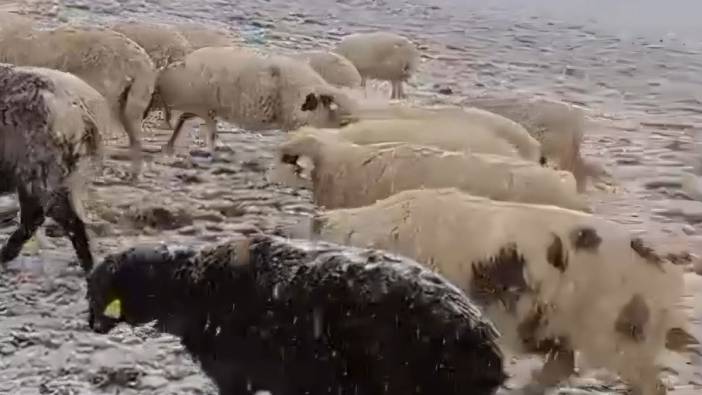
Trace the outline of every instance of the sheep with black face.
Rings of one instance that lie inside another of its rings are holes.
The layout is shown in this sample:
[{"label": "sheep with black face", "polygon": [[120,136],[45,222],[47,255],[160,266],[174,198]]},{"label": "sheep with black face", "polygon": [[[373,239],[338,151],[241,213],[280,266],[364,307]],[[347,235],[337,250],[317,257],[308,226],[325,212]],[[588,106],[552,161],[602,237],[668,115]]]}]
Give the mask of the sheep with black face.
[{"label": "sheep with black face", "polygon": [[190,248],[169,246],[141,247],[110,255],[89,276],[90,327],[96,332],[106,333],[122,322],[135,326],[155,320],[159,329],[180,337],[184,346],[216,384],[221,394],[252,394],[265,389],[277,395],[310,393],[363,394],[493,394],[505,379],[500,352],[496,345],[497,332],[464,295],[442,278],[410,260],[378,251],[262,235],[255,235],[194,251]]}]

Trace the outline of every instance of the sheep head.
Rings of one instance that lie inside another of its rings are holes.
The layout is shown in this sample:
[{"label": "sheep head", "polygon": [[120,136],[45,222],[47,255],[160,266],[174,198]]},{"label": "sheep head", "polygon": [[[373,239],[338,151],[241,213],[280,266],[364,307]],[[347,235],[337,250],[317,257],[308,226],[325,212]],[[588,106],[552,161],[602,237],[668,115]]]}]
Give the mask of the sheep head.
[{"label": "sheep head", "polygon": [[308,120],[307,124],[315,127],[338,128],[344,126],[352,121],[352,115],[356,112],[357,104],[354,100],[339,89],[328,85],[306,94],[304,102],[299,109],[304,112],[309,112]]},{"label": "sheep head", "polygon": [[[322,131],[311,128],[302,128],[293,133],[291,139],[280,146],[280,163],[294,167],[293,168],[296,176],[302,178],[310,178],[312,170],[316,167],[316,163],[319,159],[328,138],[334,138],[330,132]],[[329,133],[329,137],[324,135]]]},{"label": "sheep head", "polygon": [[168,314],[172,302],[164,298],[173,297],[175,283],[174,274],[179,262],[186,261],[193,257],[195,251],[185,248],[174,248],[161,245],[131,248],[125,251],[107,256],[101,263],[93,269],[88,278],[89,325],[92,330],[98,333],[106,333],[122,322],[132,325],[143,324]]}]

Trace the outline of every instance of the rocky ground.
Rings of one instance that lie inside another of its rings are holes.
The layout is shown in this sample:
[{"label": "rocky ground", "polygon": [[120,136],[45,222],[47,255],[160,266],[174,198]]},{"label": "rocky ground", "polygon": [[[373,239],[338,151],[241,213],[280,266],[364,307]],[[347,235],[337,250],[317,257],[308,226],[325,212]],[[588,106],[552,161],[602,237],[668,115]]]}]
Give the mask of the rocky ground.
[{"label": "rocky ground", "polygon": [[[92,21],[140,15],[166,20],[190,15],[236,26],[252,46],[265,42],[280,48],[305,48],[330,42],[339,33],[338,22],[352,30],[383,24],[394,26],[419,41],[425,55],[422,71],[409,89],[412,100],[424,103],[460,103],[471,95],[515,90],[577,102],[587,108],[590,118],[584,150],[587,157],[603,164],[614,176],[614,187],[594,187],[587,191],[597,214],[615,220],[655,241],[662,250],[672,252],[688,270],[685,306],[693,318],[694,334],[702,339],[702,277],[693,272],[702,249],[702,202],[695,194],[696,188],[681,177],[683,171],[695,172],[702,107],[691,98],[675,96],[663,87],[680,85],[700,60],[667,53],[669,73],[655,77],[662,50],[604,36],[585,27],[527,18],[517,24],[498,9],[449,20],[450,7],[409,3],[404,9],[393,2],[338,2],[326,12],[334,15],[324,19],[317,2],[293,7],[275,2],[244,1],[234,6],[215,1],[170,3],[169,8],[155,1],[67,1],[65,8],[53,1],[35,0],[19,4],[0,1],[0,9],[19,8],[47,17],[49,23],[59,20]],[[93,335],[87,328],[84,284],[69,242],[49,221],[5,272],[0,274],[0,394],[212,394],[215,390],[172,337],[156,334],[147,327],[136,330],[122,328],[107,336]],[[122,139],[110,141],[105,171],[91,186],[86,205],[94,251],[98,257],[134,243],[164,241],[198,244],[221,240],[233,232],[248,232],[290,225],[314,210],[308,191],[284,188],[266,181],[276,146],[285,138],[279,132],[251,133],[220,123],[221,146],[213,160],[202,153],[202,143],[183,140],[179,154],[171,158],[158,153],[169,132],[147,128],[144,137],[149,157],[142,179],[134,186],[122,181],[129,167]],[[677,395],[690,395],[702,392],[702,365],[698,355],[666,356],[666,381]],[[624,388],[612,378],[592,374],[563,387],[561,393],[618,393]],[[0,197],[0,240],[4,240],[15,225],[16,203],[11,195]],[[535,360],[521,359],[509,366],[514,376],[511,387],[524,381]],[[451,33],[457,26],[470,29],[471,36],[460,41]],[[444,32],[431,20],[445,21]],[[568,43],[580,50],[570,53],[566,51]],[[616,91],[622,98],[612,102]]]}]

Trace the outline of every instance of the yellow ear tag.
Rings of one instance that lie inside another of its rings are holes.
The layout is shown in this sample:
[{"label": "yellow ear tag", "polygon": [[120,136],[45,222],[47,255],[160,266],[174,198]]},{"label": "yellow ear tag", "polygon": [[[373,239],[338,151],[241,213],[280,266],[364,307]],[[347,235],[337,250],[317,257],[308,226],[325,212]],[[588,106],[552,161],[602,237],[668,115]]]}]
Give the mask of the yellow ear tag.
[{"label": "yellow ear tag", "polygon": [[114,299],[111,303],[107,305],[103,313],[104,316],[114,319],[119,319],[121,316],[121,301],[118,299]]}]

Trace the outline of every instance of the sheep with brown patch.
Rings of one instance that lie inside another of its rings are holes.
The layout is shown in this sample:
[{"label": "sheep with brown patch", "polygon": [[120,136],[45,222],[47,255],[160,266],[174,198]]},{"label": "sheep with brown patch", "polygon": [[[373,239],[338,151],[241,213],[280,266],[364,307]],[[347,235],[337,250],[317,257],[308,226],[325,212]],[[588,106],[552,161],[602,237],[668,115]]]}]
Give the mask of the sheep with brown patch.
[{"label": "sheep with brown patch", "polygon": [[394,33],[382,31],[375,32],[350,34],[346,36],[339,42],[334,51],[349,60],[356,68],[361,76],[361,86],[365,88],[367,78],[390,81],[392,86],[391,99],[401,99],[405,97],[403,82],[407,81],[416,71],[420,62],[420,54],[415,44],[406,38]]},{"label": "sheep with brown patch", "polygon": [[80,97],[71,90],[72,84],[62,83],[68,79],[50,78],[35,69],[25,68],[0,63],[0,159],[0,175],[4,190],[17,190],[20,207],[20,225],[12,234],[0,251],[0,263],[5,264],[18,256],[25,242],[31,238],[47,216],[55,220],[65,231],[72,243],[82,268],[86,273],[92,269],[93,261],[85,225],[79,214],[81,207],[76,194],[81,178],[82,160],[99,154],[101,142],[98,127]]},{"label": "sheep with brown patch", "polygon": [[349,60],[342,56],[333,52],[318,50],[313,51],[308,51],[292,55],[291,57],[305,61],[323,78],[329,83],[338,87],[356,88],[361,86],[361,76],[355,66]]},{"label": "sheep with brown patch", "polygon": [[158,79],[157,88],[165,104],[172,109],[182,111],[170,140],[164,148],[165,152],[171,152],[186,120],[196,117],[203,118],[206,122],[208,149],[214,155],[217,117],[243,128],[253,130],[281,129],[286,130],[294,129],[307,124],[324,127],[337,127],[355,108],[355,101],[328,83],[305,63],[288,57],[275,55],[267,56],[260,55],[252,50],[230,47],[206,47],[190,53],[182,62],[173,64],[162,71]]},{"label": "sheep with brown patch", "polygon": [[585,199],[576,192],[575,181],[570,173],[556,171],[525,160],[497,155],[450,152],[427,146],[398,143],[389,147],[363,146],[354,144],[331,134],[299,132],[279,148],[281,165],[299,166],[298,161],[302,158],[309,158],[312,165],[311,174],[312,189],[315,203],[328,209],[365,206],[404,190],[420,188],[433,188],[456,187],[468,192],[498,200],[506,200],[557,205],[578,210],[589,210]]},{"label": "sheep with brown patch", "polygon": [[258,234],[206,247],[200,250],[175,245],[143,246],[109,255],[91,273],[88,281],[89,325],[95,332],[106,333],[122,322],[136,327],[155,320],[159,330],[179,337],[184,347],[216,385],[222,395],[254,394],[266,390],[277,395],[322,394],[395,395],[420,394],[466,395],[493,395],[506,378],[501,351],[496,344],[497,332],[463,293],[444,279],[411,260],[378,251]]},{"label": "sheep with brown patch", "polygon": [[497,201],[473,196],[453,188],[445,189],[404,191],[366,207],[328,211],[313,220],[312,233],[320,239],[355,246],[383,249],[409,257],[440,273],[479,303],[501,332],[504,345],[517,352],[540,353],[548,355],[543,370],[534,377],[536,387],[554,385],[574,372],[574,351],[579,352],[588,366],[607,368],[617,373],[632,386],[635,394],[654,395],[666,392],[659,381],[656,360],[666,347],[666,341],[682,321],[682,312],[676,309],[684,288],[681,269],[657,254],[619,225],[586,213],[551,206]]}]

